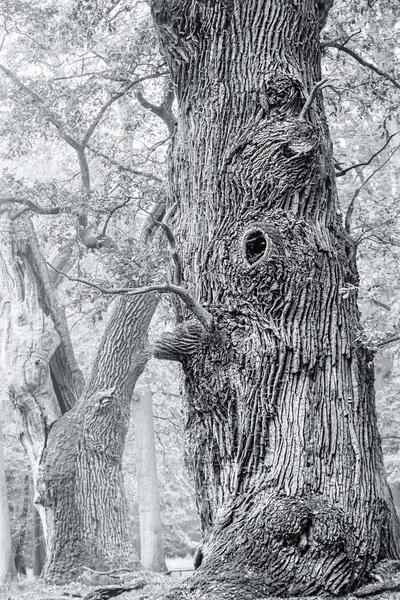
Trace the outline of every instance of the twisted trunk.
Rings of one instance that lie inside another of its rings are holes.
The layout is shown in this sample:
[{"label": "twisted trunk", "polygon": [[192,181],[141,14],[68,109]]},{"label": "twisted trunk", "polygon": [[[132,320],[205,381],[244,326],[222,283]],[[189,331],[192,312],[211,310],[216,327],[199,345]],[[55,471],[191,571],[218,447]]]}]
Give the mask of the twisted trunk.
[{"label": "twisted trunk", "polygon": [[155,356],[181,361],[185,372],[188,458],[195,475],[204,540],[197,562],[201,566],[184,590],[172,594],[172,598],[232,598],[257,598],[272,594],[342,594],[363,582],[379,560],[400,558],[400,530],[383,469],[374,405],[373,355],[363,343],[356,294],[358,280],[353,242],[344,232],[337,201],[330,140],[320,91],[311,103],[307,101],[321,76],[319,32],[332,2],[273,0],[179,1],[153,0],[153,13],[163,49],[173,75],[179,107],[178,124],[173,143],[170,170],[171,197],[179,203],[181,216],[176,234],[181,250],[185,286],[214,315],[214,329],[211,333],[189,320],[157,344]]},{"label": "twisted trunk", "polygon": [[[50,363],[59,345],[69,339],[65,317],[54,296],[46,294],[50,287],[46,266],[38,251],[38,244],[29,220],[25,215],[12,224],[6,211],[0,217],[2,232],[0,239],[0,316],[1,365],[8,391],[14,406],[16,420],[20,430],[20,438],[27,453],[32,471],[34,489],[36,494],[38,471],[50,428],[61,414],[62,408],[75,401],[76,391],[73,383],[76,364],[65,360],[64,370],[66,374],[65,383],[68,379],[71,384],[60,387],[60,402],[55,394],[52,382]],[[40,511],[46,538],[47,529],[43,511]]]}]

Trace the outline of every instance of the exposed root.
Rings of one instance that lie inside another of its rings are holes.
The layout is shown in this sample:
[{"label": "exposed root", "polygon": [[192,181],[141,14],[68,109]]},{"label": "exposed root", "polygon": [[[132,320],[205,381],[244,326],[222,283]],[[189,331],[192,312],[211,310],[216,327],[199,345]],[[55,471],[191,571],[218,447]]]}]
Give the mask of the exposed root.
[{"label": "exposed root", "polygon": [[373,584],[367,585],[358,589],[357,591],[353,592],[353,595],[357,597],[365,597],[378,594],[382,592],[389,591],[400,591],[400,581],[388,580],[389,581]]}]

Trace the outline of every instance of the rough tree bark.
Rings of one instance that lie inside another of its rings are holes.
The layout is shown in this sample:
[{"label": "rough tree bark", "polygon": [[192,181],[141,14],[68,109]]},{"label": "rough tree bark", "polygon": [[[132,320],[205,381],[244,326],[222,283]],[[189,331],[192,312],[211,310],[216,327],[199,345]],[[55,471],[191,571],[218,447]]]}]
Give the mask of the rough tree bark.
[{"label": "rough tree bark", "polygon": [[374,402],[372,352],[364,345],[355,293],[358,281],[353,242],[344,231],[338,206],[329,133],[324,114],[322,98],[314,84],[321,81],[319,34],[332,2],[278,0],[152,0],[152,11],[163,51],[171,69],[178,103],[178,123],[172,146],[170,174],[171,196],[179,206],[181,217],[175,233],[181,251],[184,285],[214,316],[214,328],[208,331],[187,317],[173,335],[167,335],[156,345],[155,356],[182,361],[185,376],[188,455],[195,476],[204,540],[197,562],[200,567],[184,589],[172,593],[171,598],[256,599],[269,595],[342,594],[362,584],[380,560],[400,558],[400,530],[383,469]]},{"label": "rough tree bark", "polygon": [[[3,212],[0,217],[1,223],[0,250],[0,277],[1,281],[0,296],[0,336],[1,366],[9,394],[15,408],[15,414],[20,431],[20,438],[29,458],[32,471],[34,489],[36,494],[38,470],[50,428],[61,414],[61,406],[66,406],[75,400],[75,386],[60,386],[60,403],[53,389],[50,362],[63,338],[68,338],[65,316],[53,300],[46,294],[45,269],[44,260],[38,263],[36,259],[37,242],[28,217],[22,216],[17,222],[12,223],[7,212]],[[65,355],[64,370],[70,382],[74,381],[76,363],[68,360]],[[43,510],[41,512],[46,538],[47,530]]]},{"label": "rough tree bark", "polygon": [[145,371],[136,388],[132,411],[135,435],[136,479],[137,484],[139,511],[141,562],[146,569],[157,572],[163,572],[167,571],[164,552],[164,540],[162,528],[159,490],[156,461],[153,404],[153,396],[151,386],[151,379],[149,373]]},{"label": "rough tree bark", "polygon": [[40,501],[49,513],[48,520],[57,515],[52,524],[54,544],[49,553],[43,575],[49,580],[73,579],[81,571],[82,565],[95,570],[106,571],[115,568],[128,567],[133,570],[141,565],[133,548],[126,518],[126,504],[121,467],[122,456],[129,419],[129,408],[135,384],[149,357],[147,346],[147,329],[158,301],[156,295],[119,298],[101,341],[91,375],[81,398],[74,408],[57,421],[51,430],[42,465],[40,480]]}]

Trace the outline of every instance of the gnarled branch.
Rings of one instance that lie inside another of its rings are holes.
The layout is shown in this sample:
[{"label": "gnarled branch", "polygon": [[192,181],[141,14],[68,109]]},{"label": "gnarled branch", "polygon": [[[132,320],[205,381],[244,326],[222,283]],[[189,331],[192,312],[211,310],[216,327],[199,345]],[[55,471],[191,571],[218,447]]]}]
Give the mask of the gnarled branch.
[{"label": "gnarled branch", "polygon": [[176,119],[172,111],[172,107],[174,99],[174,93],[172,83],[170,80],[166,87],[163,99],[160,105],[155,105],[150,102],[144,97],[141,88],[136,93],[136,98],[143,107],[149,110],[159,117],[166,125],[171,136],[173,134],[176,123]]},{"label": "gnarled branch", "polygon": [[72,277],[65,273],[61,272],[53,266],[47,263],[53,269],[64,276],[71,281],[81,283],[98,290],[104,294],[113,295],[125,294],[132,295],[139,295],[152,292],[167,293],[173,293],[180,297],[187,307],[203,326],[207,330],[212,331],[214,326],[212,316],[198,301],[194,299],[186,289],[169,283],[152,285],[136,288],[105,288],[90,281],[85,279]]},{"label": "gnarled branch", "polygon": [[15,197],[0,197],[0,205],[3,205],[11,203],[15,203],[25,205],[13,215],[11,217],[11,221],[15,220],[24,213],[29,210],[31,210],[39,214],[59,214],[60,210],[59,206],[51,207],[43,207],[38,205],[32,201],[28,199],[21,198]]}]

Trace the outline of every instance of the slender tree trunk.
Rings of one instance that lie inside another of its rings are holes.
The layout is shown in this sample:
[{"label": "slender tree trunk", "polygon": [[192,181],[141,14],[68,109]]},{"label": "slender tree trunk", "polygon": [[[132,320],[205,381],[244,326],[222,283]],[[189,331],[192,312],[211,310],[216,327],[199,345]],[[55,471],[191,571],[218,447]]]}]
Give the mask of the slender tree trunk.
[{"label": "slender tree trunk", "polygon": [[8,506],[6,480],[4,459],[3,436],[2,429],[0,425],[0,588],[8,580],[16,575],[16,570],[14,562],[14,553],[12,545],[10,526],[10,519]]},{"label": "slender tree trunk", "polygon": [[44,542],[43,531],[40,516],[35,506],[33,506],[33,541],[34,545],[33,570],[35,576],[39,577],[42,573],[46,558],[46,550]]},{"label": "slender tree trunk", "polygon": [[24,549],[26,538],[30,498],[29,474],[25,476],[24,490],[23,505],[21,514],[19,520],[18,519],[19,531],[15,552],[15,565],[18,573],[26,575],[26,569],[24,557]]},{"label": "slender tree trunk", "polygon": [[135,384],[149,357],[147,346],[147,329],[158,301],[155,295],[118,298],[102,339],[93,368],[91,377],[80,400],[73,409],[59,419],[51,430],[41,470],[41,501],[48,515],[47,521],[52,520],[52,541],[44,573],[46,579],[59,580],[72,579],[81,572],[82,566],[104,571],[119,567],[139,568],[140,564],[132,545],[126,514],[126,504],[121,467],[121,461],[129,418],[129,408]]},{"label": "slender tree trunk", "polygon": [[150,374],[145,372],[135,390],[135,400],[133,404],[132,416],[134,421],[135,433],[136,477],[138,493],[140,533],[141,562],[146,569],[157,572],[162,572],[167,570],[164,553],[164,543],[161,519],[159,487],[157,474],[153,408],[153,399]]},{"label": "slender tree trunk", "polygon": [[356,297],[358,280],[353,242],[344,232],[337,202],[331,145],[320,92],[311,94],[316,82],[321,81],[319,33],[332,2],[277,0],[229,0],[213,2],[196,0],[153,0],[153,12],[164,52],[172,72],[178,100],[178,123],[171,154],[171,196],[179,205],[181,216],[176,234],[181,249],[184,281],[196,299],[214,315],[214,331],[207,332],[190,319],[157,344],[155,355],[182,361],[185,374],[188,458],[195,475],[204,541],[197,563],[202,564],[184,590],[170,594],[174,598],[250,599],[271,595],[341,594],[362,584],[379,560],[400,558],[400,530],[382,464],[381,446],[376,424],[373,383],[373,355],[363,342]]}]

